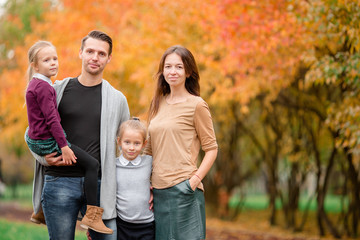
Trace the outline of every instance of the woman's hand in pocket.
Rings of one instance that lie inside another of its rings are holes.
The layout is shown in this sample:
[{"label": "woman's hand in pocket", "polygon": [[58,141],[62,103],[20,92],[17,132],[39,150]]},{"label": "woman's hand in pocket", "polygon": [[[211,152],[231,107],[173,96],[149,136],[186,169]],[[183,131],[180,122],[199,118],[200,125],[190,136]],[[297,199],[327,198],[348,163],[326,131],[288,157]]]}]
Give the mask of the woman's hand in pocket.
[{"label": "woman's hand in pocket", "polygon": [[193,175],[189,180],[190,186],[193,191],[195,191],[195,190],[201,182],[200,178],[195,175]]}]

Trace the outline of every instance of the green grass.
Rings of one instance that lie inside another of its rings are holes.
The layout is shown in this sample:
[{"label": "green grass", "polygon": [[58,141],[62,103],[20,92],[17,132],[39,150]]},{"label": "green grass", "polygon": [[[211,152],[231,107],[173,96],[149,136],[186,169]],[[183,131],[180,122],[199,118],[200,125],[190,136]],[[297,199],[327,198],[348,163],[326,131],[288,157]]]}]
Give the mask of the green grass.
[{"label": "green grass", "polygon": [[25,184],[27,185],[21,184],[17,185],[14,189],[14,187],[7,186],[5,190],[4,194],[2,197],[2,199],[6,200],[7,199],[13,199],[15,194],[16,199],[32,200],[31,199],[32,195],[32,183],[30,184]]},{"label": "green grass", "polygon": [[[15,192],[13,188],[7,187],[5,193],[0,199],[2,201],[8,202],[9,201],[15,201],[21,205],[25,207],[32,208],[32,183],[30,184],[22,185],[18,185]],[[268,205],[268,197],[264,194],[248,194],[246,198],[244,205],[244,209],[251,210],[262,210],[267,209]],[[328,195],[325,200],[325,211],[333,213],[337,213],[341,212],[341,197],[334,195]],[[301,196],[299,203],[299,209],[304,210],[306,206],[307,202],[307,197]],[[237,196],[234,196],[230,201],[230,207],[235,207],[239,200]],[[316,199],[312,199],[310,206],[310,211],[316,211]],[[282,208],[279,199],[276,204],[278,208]],[[348,206],[348,201],[345,201],[345,206]],[[14,200],[14,193],[17,196]]]},{"label": "green grass", "polygon": [[[17,240],[21,239],[32,240],[45,240],[49,239],[47,230],[46,226],[41,225],[37,225],[30,223],[23,223],[11,221],[11,222],[4,219],[0,218],[0,240]],[[87,238],[85,234],[85,232],[81,232],[77,231],[75,237],[76,240],[86,240]]]},{"label": "green grass", "polygon": [[[267,208],[269,203],[268,200],[267,196],[262,194],[256,195],[247,195],[244,204],[244,209],[247,210],[263,210]],[[341,212],[341,198],[340,196],[332,195],[328,195],[325,199],[325,211],[333,213],[337,213]],[[306,206],[308,200],[306,196],[302,197],[301,196],[299,203],[299,207],[300,211],[304,210]],[[235,207],[239,201],[239,198],[235,196],[235,197],[231,198],[230,201],[230,207]],[[316,211],[317,203],[316,204],[316,199],[312,199],[309,210],[310,209],[312,211]],[[281,204],[279,200],[276,201],[277,208],[281,208]],[[345,201],[345,206],[347,206],[349,202]]]},{"label": "green grass", "polygon": [[32,208],[32,184],[28,184],[24,185],[17,185],[16,188],[11,187],[7,186],[4,193],[1,197],[0,200],[6,202],[11,202],[15,201],[20,204],[20,205],[25,207]]},{"label": "green grass", "polygon": [[[32,240],[45,240],[49,239],[47,230],[46,226],[42,225],[38,225],[31,223],[26,223],[14,221],[9,221],[5,219],[0,217],[0,240],[17,240],[21,239]],[[32,209],[32,184],[28,184],[26,185],[17,185],[16,189],[7,187],[4,194],[0,197],[0,202],[15,202],[25,208]],[[80,231],[76,230],[75,237],[76,240],[86,240],[87,238],[84,231]]]},{"label": "green grass", "polygon": [[[342,208],[341,203],[341,196],[333,195],[327,195],[325,199],[325,205],[324,207],[326,212],[333,213],[340,213]],[[308,199],[304,197],[302,197],[301,199],[300,197],[299,208],[300,210],[304,210],[306,206]],[[317,207],[316,199],[312,199],[310,206],[310,210],[315,211]],[[344,204],[345,206],[343,207],[348,207],[348,201],[349,200],[345,199]]]}]

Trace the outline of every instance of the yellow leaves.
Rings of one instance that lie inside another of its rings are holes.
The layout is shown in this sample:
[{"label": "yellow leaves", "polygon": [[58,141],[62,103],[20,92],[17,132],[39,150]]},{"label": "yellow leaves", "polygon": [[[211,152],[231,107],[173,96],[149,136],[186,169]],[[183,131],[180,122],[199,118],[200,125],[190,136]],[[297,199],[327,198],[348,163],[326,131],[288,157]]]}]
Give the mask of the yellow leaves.
[{"label": "yellow leaves", "polygon": [[25,129],[27,121],[26,108],[23,107],[25,102],[24,95],[25,84],[24,75],[19,71],[10,71],[4,70],[0,77],[0,109],[1,123],[0,140],[8,144],[12,142],[12,145],[17,146],[23,146],[24,144],[23,136]]},{"label": "yellow leaves", "polygon": [[329,116],[326,122],[327,126],[328,126],[335,131],[338,131],[339,135],[336,139],[336,147],[341,148],[345,148],[350,149],[350,152],[357,151],[360,147],[360,128],[359,124],[360,118],[360,99],[355,98],[346,98],[343,103],[339,106],[333,105],[329,108],[328,112]]},{"label": "yellow leaves", "polygon": [[303,152],[298,152],[296,153],[290,154],[288,157],[289,162],[291,163],[302,162],[306,161],[307,158],[308,160],[308,158],[305,154],[305,157]]},{"label": "yellow leaves", "polygon": [[240,112],[244,115],[245,115],[249,114],[249,110],[250,111],[248,106],[244,105],[242,107],[241,105]]}]

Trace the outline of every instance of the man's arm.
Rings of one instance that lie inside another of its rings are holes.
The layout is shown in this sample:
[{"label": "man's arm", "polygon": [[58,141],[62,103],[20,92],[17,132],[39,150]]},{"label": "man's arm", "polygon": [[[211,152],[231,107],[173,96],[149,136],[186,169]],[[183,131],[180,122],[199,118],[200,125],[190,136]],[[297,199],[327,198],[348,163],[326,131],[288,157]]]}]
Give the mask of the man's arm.
[{"label": "man's arm", "polygon": [[45,166],[69,166],[73,164],[66,164],[62,159],[62,155],[60,155],[56,157],[54,156],[58,153],[56,152],[44,156],[40,156],[33,152],[29,149],[34,158],[42,165]]}]

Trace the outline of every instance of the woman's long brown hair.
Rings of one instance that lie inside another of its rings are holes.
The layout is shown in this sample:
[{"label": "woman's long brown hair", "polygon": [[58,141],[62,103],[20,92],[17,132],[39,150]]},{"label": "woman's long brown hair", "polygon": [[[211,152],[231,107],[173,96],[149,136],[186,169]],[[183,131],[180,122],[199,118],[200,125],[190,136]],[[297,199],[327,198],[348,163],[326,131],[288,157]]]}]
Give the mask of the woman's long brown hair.
[{"label": "woman's long brown hair", "polygon": [[159,109],[159,105],[161,98],[165,96],[170,93],[170,86],[166,81],[163,74],[164,66],[166,57],[171,54],[175,53],[180,56],[184,64],[185,72],[187,76],[185,83],[185,87],[189,93],[196,96],[200,96],[200,88],[199,81],[200,79],[198,70],[195,59],[190,51],[184,47],[179,45],[175,45],[167,49],[164,53],[160,61],[158,70],[156,76],[155,74],[155,79],[157,79],[157,84],[154,96],[151,102],[148,115],[148,124],[152,118],[156,115]]}]

